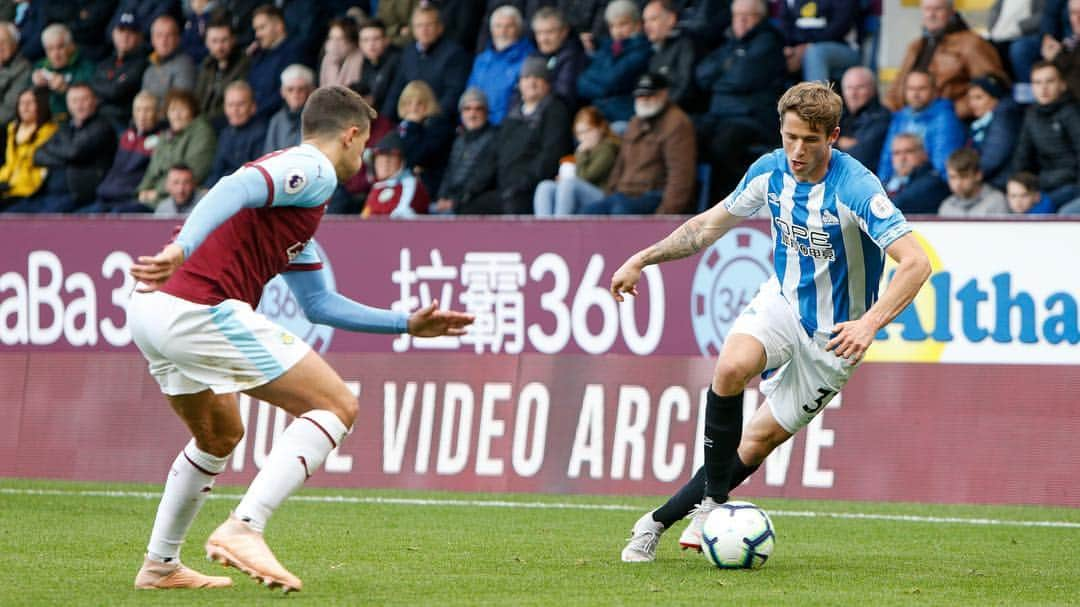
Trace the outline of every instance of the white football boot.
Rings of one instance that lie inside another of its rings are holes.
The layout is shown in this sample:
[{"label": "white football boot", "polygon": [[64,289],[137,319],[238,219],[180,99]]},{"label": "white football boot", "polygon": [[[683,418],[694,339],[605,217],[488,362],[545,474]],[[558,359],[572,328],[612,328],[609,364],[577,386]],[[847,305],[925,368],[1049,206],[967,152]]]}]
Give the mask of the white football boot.
[{"label": "white football boot", "polygon": [[655,560],[657,546],[661,535],[665,529],[662,523],[655,521],[652,517],[652,510],[640,518],[635,524],[632,531],[632,536],[621,554],[621,560],[628,563],[635,562],[651,562]]},{"label": "white football boot", "polygon": [[703,526],[710,512],[711,512],[721,505],[709,497],[705,497],[690,513],[690,522],[683,532],[680,536],[679,541],[680,546],[684,549],[690,549],[701,552]]}]

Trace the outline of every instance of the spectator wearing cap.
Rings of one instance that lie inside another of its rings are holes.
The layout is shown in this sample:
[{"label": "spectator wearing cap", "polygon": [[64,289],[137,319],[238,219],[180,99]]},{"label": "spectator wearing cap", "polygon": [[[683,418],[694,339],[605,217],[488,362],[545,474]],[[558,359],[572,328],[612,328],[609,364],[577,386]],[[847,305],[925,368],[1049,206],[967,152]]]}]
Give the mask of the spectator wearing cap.
[{"label": "spectator wearing cap", "polygon": [[425,81],[435,93],[442,114],[451,119],[455,116],[457,101],[466,88],[471,61],[460,45],[444,36],[443,26],[438,8],[422,4],[413,11],[411,21],[411,32],[415,41],[405,46],[398,71],[383,103],[382,111],[392,118],[399,118],[397,112],[398,98],[407,84],[417,80]]},{"label": "spectator wearing cap", "polygon": [[438,194],[438,199],[432,209],[432,213],[452,213],[461,207],[467,207],[475,197],[494,189],[496,176],[496,155],[495,150],[497,130],[488,122],[488,110],[486,97],[480,89],[470,88],[463,94],[458,107],[462,128],[453,143],[447,165]]},{"label": "spectator wearing cap", "polygon": [[761,147],[777,144],[776,104],[785,86],[786,72],[783,35],[768,20],[763,0],[733,0],[731,34],[724,44],[706,56],[695,69],[696,85],[709,93],[709,106],[706,113],[694,117],[702,154],[712,167],[712,193],[724,195],[733,190],[744,172],[762,151]]},{"label": "spectator wearing cap", "polygon": [[584,72],[578,78],[577,86],[580,97],[598,108],[609,122],[620,123],[627,121],[634,115],[634,101],[631,94],[638,77],[647,71],[653,48],[641,32],[641,14],[637,4],[630,0],[614,0],[603,10],[610,37],[602,41]]},{"label": "spectator wearing cap", "polygon": [[180,12],[180,3],[176,0],[119,0],[113,17],[109,24],[110,30],[114,28],[124,14],[130,14],[134,15],[136,26],[145,38],[150,37],[152,24],[160,15],[169,14],[179,18]]},{"label": "spectator wearing cap", "polygon": [[548,69],[552,74],[551,81],[554,93],[564,101],[569,109],[577,107],[578,99],[576,84],[577,79],[586,66],[587,58],[578,38],[573,35],[563,13],[553,7],[542,7],[532,17],[531,27],[536,43],[537,49],[534,54],[545,59]]},{"label": "spectator wearing cap", "polygon": [[206,189],[212,187],[218,180],[239,168],[245,163],[256,159],[263,154],[266,137],[267,126],[266,122],[257,117],[253,91],[247,82],[240,80],[231,83],[226,87],[224,109],[228,124],[220,131],[214,159],[209,172],[202,184]]},{"label": "spectator wearing cap", "polygon": [[879,161],[891,118],[891,112],[881,104],[877,94],[877,83],[872,71],[862,65],[848,68],[841,81],[841,90],[844,103],[844,110],[840,124],[840,136],[836,143],[836,148],[847,153],[872,170]]},{"label": "spectator wearing cap", "polygon": [[228,18],[218,15],[206,25],[205,45],[208,52],[200,64],[196,75],[195,96],[200,102],[200,113],[206,117],[217,130],[224,128],[226,121],[224,110],[225,89],[230,83],[245,79],[250,65],[250,59],[237,44],[236,37]]},{"label": "spectator wearing cap", "polygon": [[381,139],[373,150],[375,175],[376,181],[368,195],[362,213],[362,217],[381,216],[388,216],[392,218],[408,218],[427,213],[430,202],[429,195],[422,181],[407,168],[404,156],[404,143],[396,133],[390,133]]},{"label": "spectator wearing cap", "polygon": [[55,119],[62,121],[67,119],[66,91],[72,84],[90,82],[94,73],[94,66],[82,56],[74,43],[70,30],[63,24],[55,23],[46,27],[40,35],[47,56],[39,62],[30,77],[34,86],[48,89],[50,93],[50,109]]},{"label": "spectator wearing cap", "polygon": [[1018,105],[1014,102],[1007,83],[998,77],[992,75],[973,79],[967,94],[967,101],[974,118],[968,129],[968,139],[971,145],[979,154],[980,161],[979,168],[983,175],[984,181],[999,189],[1004,189],[1009,172],[1008,167],[1017,142],[1022,120],[1022,114]]},{"label": "spectator wearing cap", "polygon": [[524,34],[524,21],[520,12],[515,6],[505,5],[499,7],[491,14],[490,23],[491,36],[489,46],[476,56],[467,84],[468,88],[478,88],[483,91],[488,101],[489,113],[489,121],[497,126],[506,114],[518,74],[525,59],[535,51],[532,43]]},{"label": "spectator wearing cap", "polygon": [[180,33],[178,20],[170,15],[162,15],[155,19],[151,27],[151,45],[153,50],[149,56],[150,64],[143,75],[142,88],[163,99],[172,90],[192,91],[195,86],[195,65],[191,58],[180,51]]},{"label": "spectator wearing cap", "polygon": [[402,50],[391,44],[384,24],[376,19],[362,22],[359,27],[359,47],[364,59],[363,66],[360,73],[360,82],[371,94],[374,108],[382,108],[400,63]]},{"label": "spectator wearing cap", "polygon": [[512,107],[498,132],[495,148],[496,176],[495,190],[458,204],[457,213],[462,214],[528,214],[532,213],[533,195],[536,187],[542,180],[552,178],[557,172],[560,159],[572,150],[570,134],[570,117],[563,101],[553,94],[550,81],[552,75],[541,57],[529,57],[523,64],[518,83],[521,100]]},{"label": "spectator wearing cap", "polygon": [[15,119],[18,98],[22,91],[30,86],[31,65],[29,61],[18,52],[19,31],[11,22],[0,22],[0,125],[6,125]]},{"label": "spectator wearing cap", "polygon": [[[301,116],[304,105],[315,88],[315,76],[312,70],[301,64],[289,65],[281,74],[280,79],[281,86],[280,93],[285,103],[271,118],[267,127],[263,150],[264,154],[300,144],[302,139],[301,124]],[[256,96],[256,118],[262,118],[258,106],[258,100]]]},{"label": "spectator wearing cap", "polygon": [[645,35],[651,44],[654,52],[648,67],[649,72],[663,74],[671,82],[670,95],[671,101],[686,109],[696,97],[693,79],[696,53],[693,41],[677,27],[678,15],[676,8],[669,0],[653,0],[644,6],[643,23]]},{"label": "spectator wearing cap", "polygon": [[583,206],[582,214],[684,214],[690,212],[694,190],[696,154],[695,135],[692,123],[683,110],[669,100],[669,82],[663,75],[649,73],[640,78],[633,92],[635,114],[624,135],[615,164],[607,183],[607,197]]},{"label": "spectator wearing cap", "polygon": [[263,4],[253,12],[252,21],[256,42],[248,72],[247,79],[255,92],[255,98],[259,117],[268,119],[282,107],[283,103],[280,80],[286,67],[303,62],[303,49],[299,43],[290,37],[282,11],[273,4]]},{"label": "spectator wearing cap", "polygon": [[134,14],[128,13],[121,16],[113,30],[111,36],[114,50],[110,56],[98,63],[91,84],[100,101],[99,111],[113,126],[117,132],[122,132],[127,127],[132,115],[132,104],[136,95],[140,91],[144,73],[148,66],[148,60],[141,46],[141,33],[136,26]]}]

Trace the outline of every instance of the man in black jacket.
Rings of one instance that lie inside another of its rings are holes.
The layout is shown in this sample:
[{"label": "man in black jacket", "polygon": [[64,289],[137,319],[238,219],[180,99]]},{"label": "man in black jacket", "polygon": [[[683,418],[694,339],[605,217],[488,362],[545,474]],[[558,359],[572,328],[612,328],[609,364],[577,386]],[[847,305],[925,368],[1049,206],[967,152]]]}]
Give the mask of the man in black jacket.
[{"label": "man in black jacket", "polygon": [[531,25],[536,42],[537,50],[535,54],[546,60],[548,70],[552,73],[551,81],[554,93],[560,97],[571,110],[578,108],[577,78],[587,65],[587,57],[577,37],[572,35],[565,16],[557,9],[552,7],[545,7],[537,11],[532,20]]},{"label": "man in black jacket", "polygon": [[1047,194],[1057,208],[1080,196],[1080,173],[1076,162],[1080,155],[1080,114],[1075,101],[1067,92],[1067,85],[1057,66],[1051,62],[1043,61],[1035,64],[1031,73],[1031,83],[1035,102],[1026,112],[1013,159],[1012,172],[1027,171],[1037,174],[1041,190]]},{"label": "man in black jacket", "polygon": [[891,120],[891,112],[881,104],[878,98],[874,74],[867,67],[857,66],[848,69],[844,74],[841,83],[842,95],[845,106],[840,125],[840,136],[835,145],[838,149],[847,153],[872,170],[878,164]]},{"label": "man in black jacket", "polygon": [[51,213],[71,212],[94,201],[96,188],[111,166],[117,143],[117,137],[110,124],[97,113],[97,99],[91,87],[83,82],[70,85],[66,93],[68,111],[71,117],[34,155],[34,164],[48,168],[48,175],[39,193],[16,204],[7,210],[18,212]]},{"label": "man in black jacket", "polygon": [[669,0],[653,0],[645,6],[643,13],[643,28],[646,36],[653,47],[654,53],[649,63],[649,73],[658,73],[664,75],[670,84],[669,92],[670,100],[679,105],[685,110],[690,111],[689,103],[696,98],[693,80],[696,57],[694,45],[691,39],[676,28],[679,16]]},{"label": "man in black jacket", "polygon": [[456,104],[467,83],[473,61],[456,42],[444,38],[440,12],[435,6],[421,5],[412,13],[411,32],[416,41],[403,50],[400,66],[382,106],[381,112],[394,120],[398,119],[396,106],[401,92],[408,83],[415,80],[422,80],[431,86],[436,95],[443,115],[451,119],[456,117]]},{"label": "man in black jacket", "polygon": [[91,85],[100,102],[99,109],[100,114],[107,119],[118,133],[126,129],[131,118],[131,110],[135,95],[140,91],[143,74],[148,65],[148,59],[141,47],[141,33],[138,29],[133,13],[122,15],[112,33],[114,52],[98,64]]},{"label": "man in black jacket", "polygon": [[383,107],[400,65],[402,50],[392,44],[385,25],[381,20],[371,19],[361,24],[359,31],[359,47],[364,59],[360,80],[373,97],[374,107]]},{"label": "man in black jacket", "polygon": [[495,145],[496,189],[475,198],[470,203],[458,205],[458,214],[531,214],[534,190],[541,180],[554,177],[561,157],[571,152],[570,116],[562,100],[551,93],[550,75],[544,60],[538,57],[530,57],[523,63],[519,83],[521,101],[512,107],[500,127]]},{"label": "man in black jacket", "polygon": [[894,175],[885,186],[888,195],[896,207],[906,214],[936,214],[940,205],[951,193],[947,184],[937,172],[930,160],[922,140],[918,135],[911,133],[902,133],[893,138],[891,145],[891,158]]},{"label": "man in black jacket", "polygon": [[452,213],[461,208],[468,208],[474,198],[494,189],[496,174],[496,152],[495,148],[497,131],[488,121],[488,106],[484,92],[472,87],[464,93],[459,103],[462,127],[454,142],[436,201],[432,208],[432,213]]}]

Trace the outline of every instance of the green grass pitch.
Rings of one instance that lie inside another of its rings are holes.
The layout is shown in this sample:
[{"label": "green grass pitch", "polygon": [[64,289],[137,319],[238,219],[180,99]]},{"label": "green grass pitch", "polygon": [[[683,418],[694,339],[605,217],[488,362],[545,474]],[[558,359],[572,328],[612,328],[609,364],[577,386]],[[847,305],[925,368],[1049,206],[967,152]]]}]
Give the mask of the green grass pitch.
[{"label": "green grass pitch", "polygon": [[[132,587],[152,522],[160,486],[71,483],[0,479],[0,605],[237,605],[294,603],[312,605],[709,605],[1080,605],[1080,509],[1024,507],[954,506],[750,499],[771,513],[779,537],[776,550],[765,568],[756,572],[715,570],[697,553],[681,552],[676,542],[682,523],[663,537],[655,564],[623,564],[618,558],[632,525],[641,513],[661,502],[655,497],[496,495],[390,491],[306,490],[280,508],[266,534],[281,561],[304,580],[304,591],[288,596],[266,590],[240,574],[203,560],[202,542],[236,502],[241,488],[219,487],[194,524],[184,551],[184,562],[208,573],[231,575],[237,584],[229,590],[135,591]],[[509,507],[491,502],[544,504],[549,507]],[[1021,526],[1022,521],[1053,521],[1058,526]]]}]

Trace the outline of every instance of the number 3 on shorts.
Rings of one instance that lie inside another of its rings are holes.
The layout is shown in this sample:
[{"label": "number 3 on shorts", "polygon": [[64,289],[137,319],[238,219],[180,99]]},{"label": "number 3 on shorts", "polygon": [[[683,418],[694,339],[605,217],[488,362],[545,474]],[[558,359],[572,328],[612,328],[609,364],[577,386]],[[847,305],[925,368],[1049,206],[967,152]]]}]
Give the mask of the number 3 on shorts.
[{"label": "number 3 on shorts", "polygon": [[826,388],[818,388],[819,397],[815,399],[813,405],[803,405],[802,408],[805,412],[813,414],[818,412],[837,392]]}]

